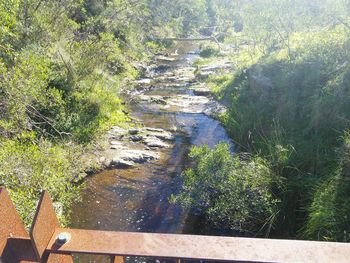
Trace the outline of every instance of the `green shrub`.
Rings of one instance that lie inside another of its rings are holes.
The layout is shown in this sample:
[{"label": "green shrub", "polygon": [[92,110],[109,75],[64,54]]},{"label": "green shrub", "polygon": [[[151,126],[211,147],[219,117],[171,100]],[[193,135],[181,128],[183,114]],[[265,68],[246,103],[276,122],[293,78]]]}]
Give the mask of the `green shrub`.
[{"label": "green shrub", "polygon": [[185,171],[182,176],[184,181],[183,189],[179,195],[173,197],[173,201],[178,202],[187,207],[195,209],[207,216],[208,220],[213,224],[221,228],[228,228],[236,230],[250,231],[257,233],[264,230],[267,233],[272,225],[275,216],[277,212],[277,206],[278,200],[273,196],[272,191],[273,187],[279,183],[279,180],[275,177],[268,164],[265,160],[257,156],[243,159],[237,153],[234,157],[230,151],[230,146],[226,144],[219,144],[214,149],[210,149],[206,146],[200,147],[193,147],[189,155],[195,163],[193,168]]},{"label": "green shrub", "polygon": [[207,44],[205,45],[201,45],[200,48],[200,56],[204,58],[214,57],[215,56],[219,55],[220,51],[219,47],[217,45],[211,44]]},{"label": "green shrub", "polygon": [[32,144],[33,134],[24,134],[18,140],[0,139],[0,145],[1,149],[0,154],[0,185],[4,186],[9,190],[11,197],[15,204],[26,226],[29,226],[32,221],[34,213],[36,209],[36,203],[42,190],[48,190],[55,203],[56,208],[62,223],[66,222],[66,215],[71,203],[79,199],[79,187],[72,182],[78,180],[83,174],[84,167],[81,156],[83,152],[81,147],[72,144],[60,145],[62,146],[55,145],[46,140],[42,140]]}]

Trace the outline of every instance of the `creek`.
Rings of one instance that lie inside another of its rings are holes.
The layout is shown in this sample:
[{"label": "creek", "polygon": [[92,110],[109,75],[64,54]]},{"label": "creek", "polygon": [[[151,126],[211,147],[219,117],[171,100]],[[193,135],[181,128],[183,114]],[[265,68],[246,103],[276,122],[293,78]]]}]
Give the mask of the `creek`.
[{"label": "creek", "polygon": [[[168,202],[171,195],[178,193],[181,188],[181,180],[180,175],[183,170],[190,166],[190,161],[187,156],[191,145],[207,145],[213,147],[220,142],[232,143],[221,123],[210,116],[220,107],[209,97],[201,96],[192,87],[200,85],[195,81],[193,62],[199,57],[195,51],[196,45],[189,43],[180,43],[165,56],[156,57],[144,79],[139,80],[139,88],[132,91],[126,99],[132,118],[136,120],[139,127],[148,127],[150,131],[164,131],[172,134],[172,139],[160,142],[162,147],[152,147],[144,143],[144,137],[136,138],[128,135],[123,137],[127,142],[127,146],[140,150],[157,153],[160,157],[125,169],[118,168],[108,169],[87,178],[86,186],[82,193],[82,201],[72,207],[71,227],[78,228],[101,230],[172,233],[210,234],[210,229],[198,223],[197,216],[175,204]],[[103,258],[91,258],[78,261],[81,262],[110,262]],[[114,147],[111,151],[115,155],[120,149]]]}]

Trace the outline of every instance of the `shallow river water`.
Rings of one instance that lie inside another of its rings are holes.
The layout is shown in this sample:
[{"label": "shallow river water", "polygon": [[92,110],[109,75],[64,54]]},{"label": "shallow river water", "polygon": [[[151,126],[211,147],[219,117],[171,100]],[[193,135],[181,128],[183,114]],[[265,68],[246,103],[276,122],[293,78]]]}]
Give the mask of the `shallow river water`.
[{"label": "shallow river water", "polygon": [[[209,229],[201,229],[196,223],[195,216],[184,210],[180,206],[169,203],[169,198],[178,192],[181,187],[181,180],[179,176],[184,169],[190,165],[187,155],[191,146],[208,144],[211,148],[221,141],[231,143],[225,130],[218,121],[196,110],[186,109],[182,106],[172,106],[165,109],[146,101],[129,104],[131,116],[139,121],[140,125],[174,131],[175,138],[170,147],[158,150],[161,156],[159,160],[144,164],[128,169],[117,169],[107,170],[87,178],[86,187],[82,194],[82,201],[74,205],[72,214],[71,227],[100,230],[176,233],[207,233]],[[140,91],[142,95],[171,97],[180,95],[195,96],[189,88],[191,84],[186,79],[164,78],[161,82],[156,83],[147,91]],[[184,68],[189,68],[197,57],[193,52],[195,47],[189,43],[175,48],[171,57],[173,61],[155,61],[166,69],[153,75],[159,78],[171,71]],[[104,258],[99,258],[85,257],[78,262],[109,262]]]}]

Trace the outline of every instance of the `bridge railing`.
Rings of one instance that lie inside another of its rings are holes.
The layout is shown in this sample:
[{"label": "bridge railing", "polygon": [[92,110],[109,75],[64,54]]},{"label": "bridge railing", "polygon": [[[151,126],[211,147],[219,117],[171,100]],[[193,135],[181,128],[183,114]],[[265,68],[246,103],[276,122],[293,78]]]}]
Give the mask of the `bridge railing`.
[{"label": "bridge railing", "polygon": [[110,256],[112,262],[123,262],[126,256],[138,256],[155,259],[172,259],[177,262],[189,260],[194,261],[265,262],[335,262],[339,263],[350,262],[350,244],[343,243],[285,240],[247,238],[203,236],[195,235],[163,234],[139,233],[89,230],[61,228],[48,193],[44,191],[41,196],[30,232],[26,231],[5,188],[0,188],[0,257],[3,263],[32,262],[60,262],[64,263],[73,262],[72,254],[90,254]]}]

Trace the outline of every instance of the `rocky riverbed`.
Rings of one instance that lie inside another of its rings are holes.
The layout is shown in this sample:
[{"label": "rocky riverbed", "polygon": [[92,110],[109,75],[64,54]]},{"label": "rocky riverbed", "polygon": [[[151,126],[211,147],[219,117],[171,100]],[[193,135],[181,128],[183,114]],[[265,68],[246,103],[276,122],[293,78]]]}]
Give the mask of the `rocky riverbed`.
[{"label": "rocky riverbed", "polygon": [[[225,107],[214,99],[211,91],[198,77],[195,73],[202,72],[198,75],[202,78],[202,73],[207,75],[214,74],[219,71],[230,69],[232,66],[227,62],[202,66],[198,68],[190,66],[180,67],[173,67],[169,65],[172,62],[177,62],[176,55],[172,57],[162,55],[156,57],[152,64],[148,66],[144,78],[135,81],[136,89],[127,90],[127,98],[130,104],[135,103],[144,108],[154,112],[180,112],[190,114],[204,114],[210,117],[215,118],[226,111]],[[105,168],[110,168],[123,169],[133,167],[137,165],[161,159],[161,149],[173,147],[175,135],[178,130],[175,126],[170,129],[166,129],[142,126],[142,121],[138,120],[139,126],[136,128],[125,129],[120,127],[113,127],[109,132],[107,138],[110,146],[103,153],[98,162]]]},{"label": "rocky riverbed", "polygon": [[[129,128],[121,127],[113,127],[105,137],[105,146],[98,159],[102,167],[106,169],[87,178],[85,182],[86,186],[82,194],[82,200],[72,207],[71,227],[98,229],[103,230],[157,232],[168,233],[207,233],[205,229],[198,228],[195,223],[197,217],[176,204],[170,202],[170,197],[180,191],[182,184],[180,175],[190,164],[188,153],[192,145],[207,145],[213,147],[220,142],[232,143],[222,125],[214,117],[224,112],[225,108],[213,99],[211,92],[197,77],[200,69],[192,66],[194,61],[198,58],[193,46],[185,44],[170,56],[164,55],[156,58],[145,72],[144,77],[134,82],[135,88],[126,91],[125,101],[133,121]],[[99,259],[84,258],[80,262],[109,262],[108,259]]]},{"label": "rocky riverbed", "polygon": [[157,149],[171,147],[171,144],[174,139],[174,135],[169,131],[163,129],[147,127],[126,129],[118,127],[114,127],[108,134],[109,144],[109,149],[106,150],[100,160],[100,161],[104,167],[113,168],[129,168],[139,164],[159,159],[160,155]]}]

